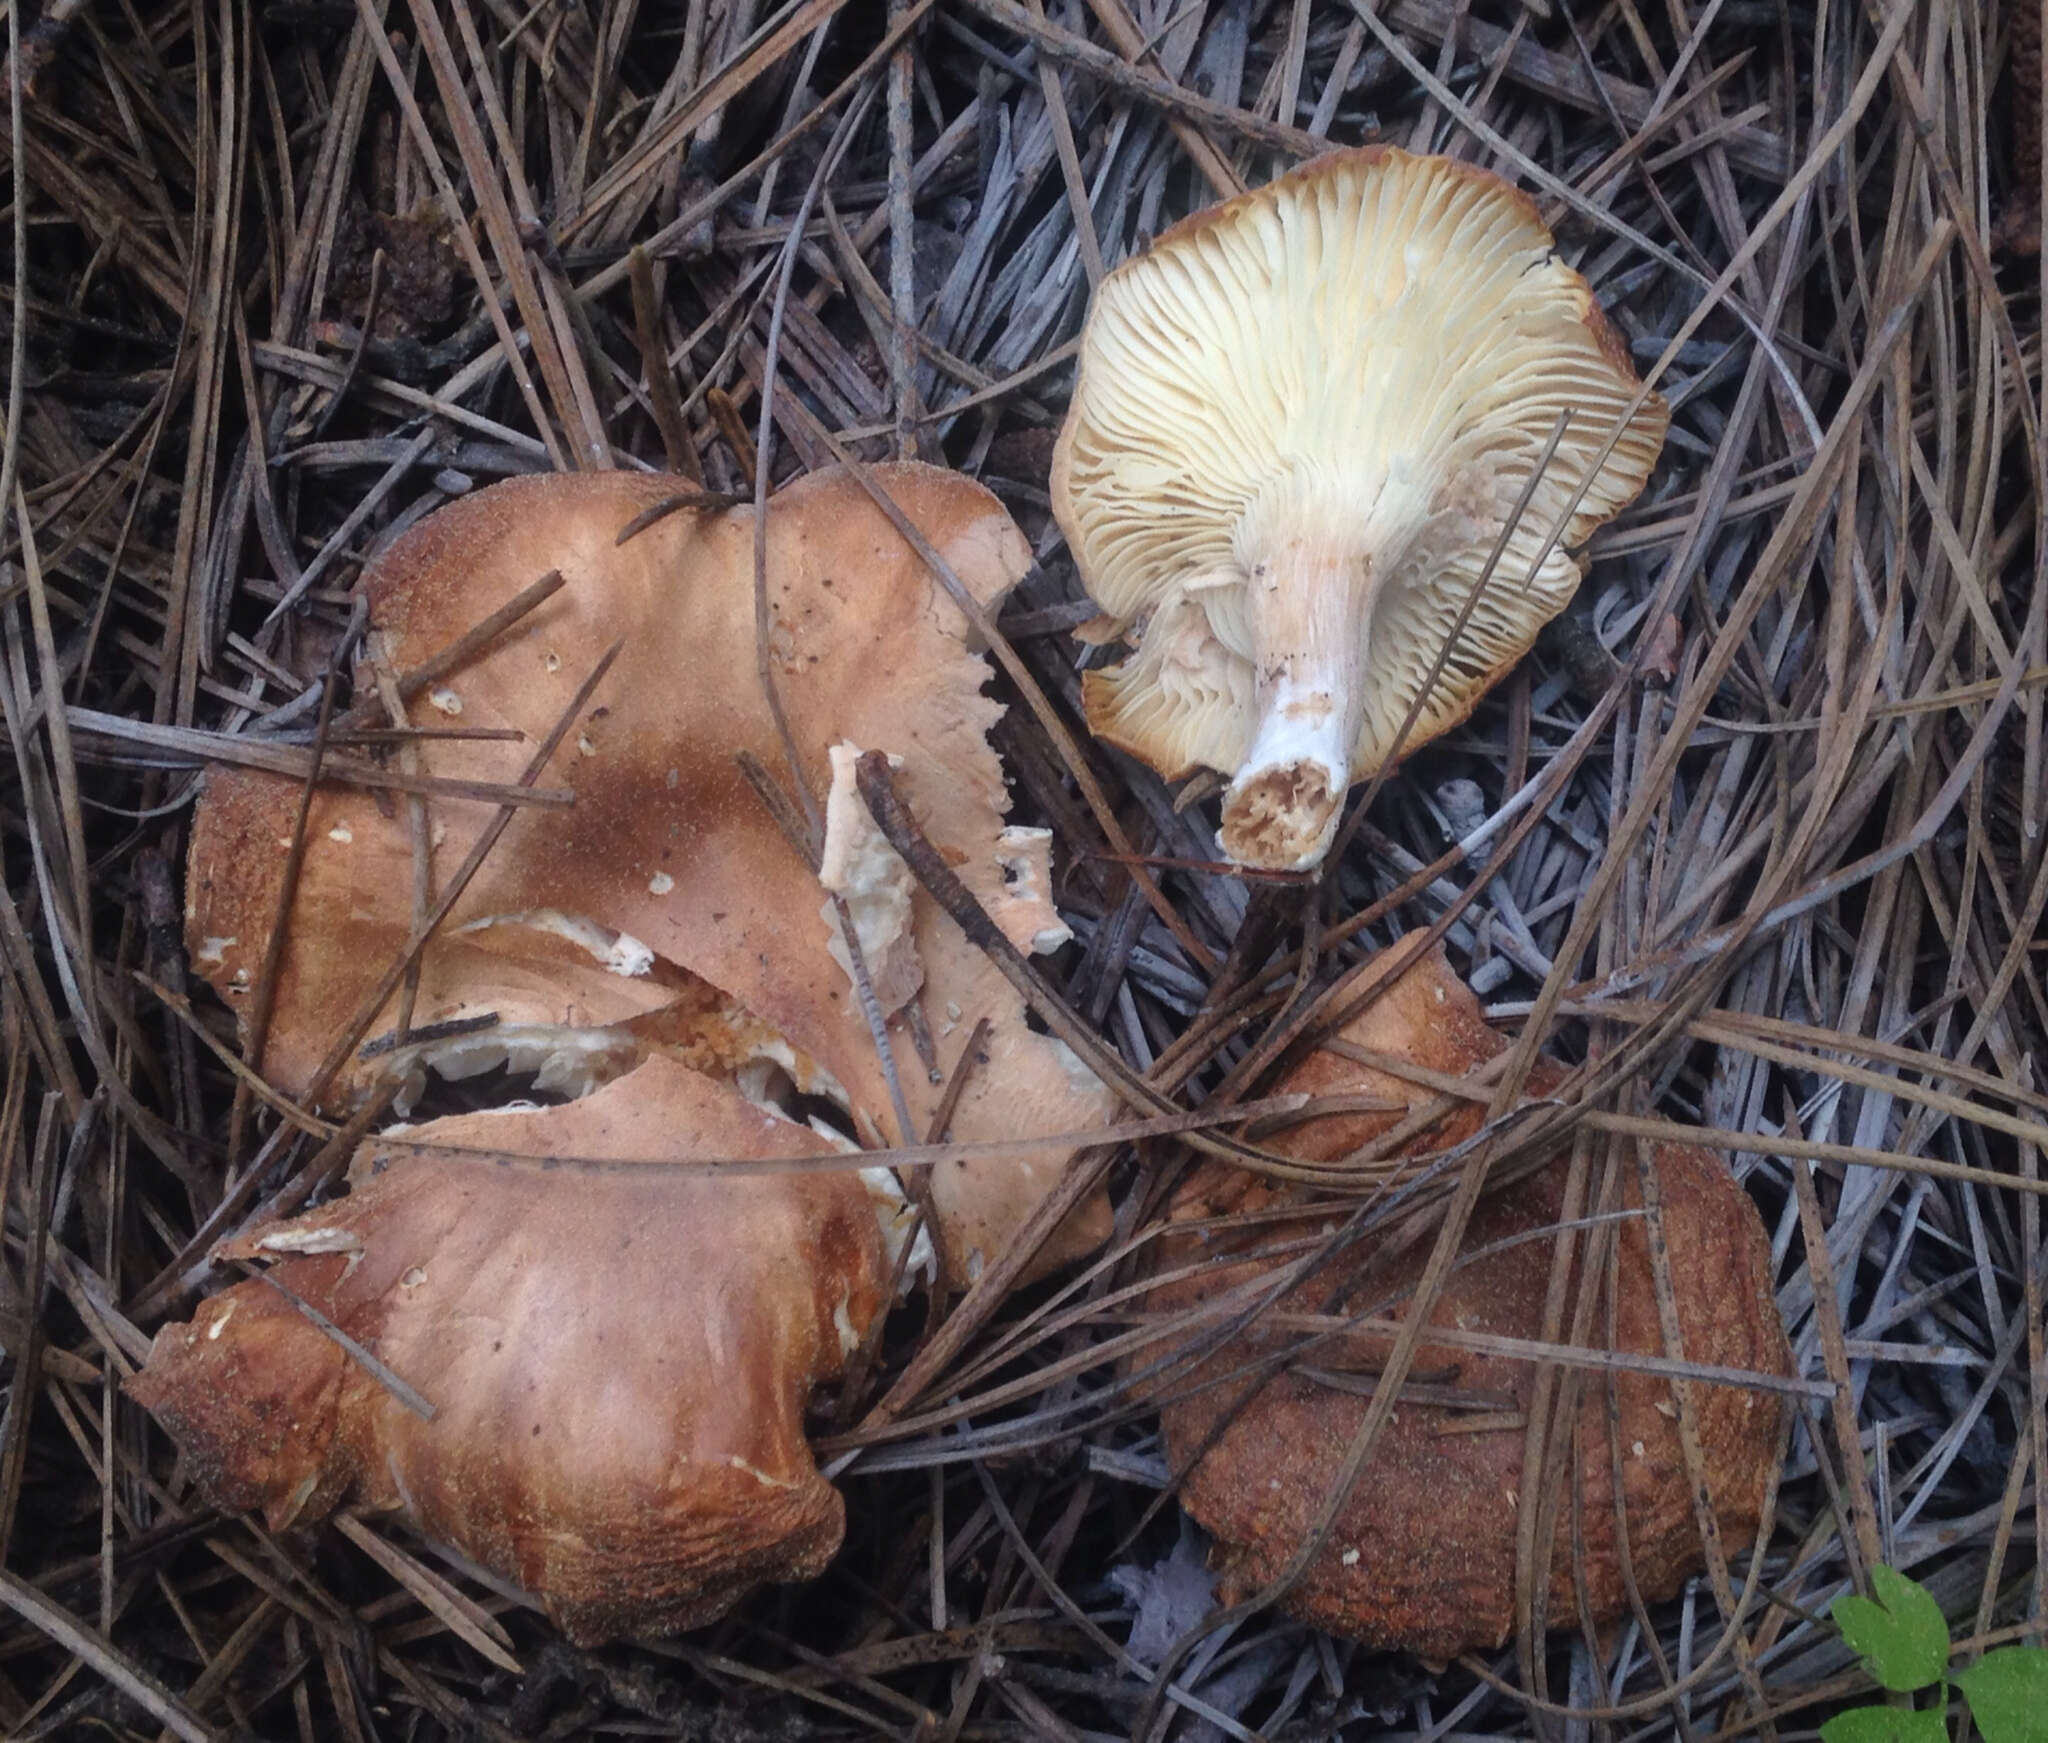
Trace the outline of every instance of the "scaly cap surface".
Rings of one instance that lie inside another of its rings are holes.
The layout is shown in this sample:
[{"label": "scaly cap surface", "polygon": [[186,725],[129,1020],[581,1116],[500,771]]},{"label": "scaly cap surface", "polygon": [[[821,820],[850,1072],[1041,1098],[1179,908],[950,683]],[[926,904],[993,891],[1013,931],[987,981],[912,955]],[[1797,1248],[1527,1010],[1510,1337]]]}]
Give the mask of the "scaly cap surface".
[{"label": "scaly cap surface", "polygon": [[[1403,1397],[1323,1545],[1281,1607],[1323,1630],[1439,1660],[1501,1644],[1514,1628],[1517,1517],[1525,1487],[1522,1419],[1536,1385],[1531,1361],[1423,1340],[1415,1364],[1494,1404],[1495,1421],[1423,1396]],[[1161,1418],[1173,1468],[1190,1459],[1182,1503],[1216,1538],[1223,1602],[1235,1602],[1274,1580],[1309,1534],[1369,1405],[1369,1396],[1290,1366],[1260,1381],[1242,1378],[1244,1364],[1290,1336],[1257,1326],[1173,1381]],[[1549,1565],[1549,1619],[1562,1626],[1577,1616],[1572,1534],[1583,1533],[1585,1600],[1596,1623],[1626,1614],[1630,1576],[1645,1599],[1669,1597],[1703,1561],[1668,1380],[1656,1373],[1583,1374],[1574,1444],[1551,1480],[1577,1487],[1577,1508],[1564,1504]],[[1754,1205],[1717,1156],[1696,1147],[1661,1143],[1652,1149],[1686,1359],[1777,1376],[1792,1369],[1772,1291],[1769,1242]],[[1205,1164],[1178,1194],[1149,1309],[1190,1309],[1260,1280],[1298,1252],[1302,1235],[1327,1220],[1297,1195],[1218,1164]],[[1568,1154],[1481,1199],[1429,1323],[1526,1340],[1541,1340],[1556,1226],[1563,1212]],[[1402,941],[1386,956],[1409,967],[1342,1034],[1353,1045],[1450,1075],[1468,1075],[1505,1047],[1439,950]],[[1715,1517],[1730,1551],[1754,1538],[1776,1452],[1778,1413],[1768,1393],[1701,1381],[1692,1391]],[[1399,1076],[1322,1051],[1311,1055],[1281,1086],[1314,1097],[1366,1095],[1386,1108],[1317,1117],[1268,1141],[1303,1160],[1333,1161],[1389,1131],[1435,1093]],[[1407,1316],[1432,1244],[1396,1227],[1365,1239],[1320,1276],[1274,1304],[1282,1311]],[[1618,1231],[1611,1345],[1603,1328],[1587,1340],[1597,1348],[1661,1357],[1664,1348],[1644,1226],[1632,1219]],[[1377,1331],[1326,1339],[1303,1355],[1304,1368],[1376,1371],[1391,1342]],[[1479,1104],[1460,1101],[1398,1152],[1415,1160],[1471,1138],[1482,1122]],[[1548,1094],[1564,1074],[1556,1061],[1539,1056],[1527,1093]],[[1617,1539],[1615,1436],[1628,1536],[1627,1574]],[[1198,1222],[1235,1214],[1246,1226],[1197,1232]],[[1642,1204],[1632,1174],[1621,1194],[1625,1210]]]}]

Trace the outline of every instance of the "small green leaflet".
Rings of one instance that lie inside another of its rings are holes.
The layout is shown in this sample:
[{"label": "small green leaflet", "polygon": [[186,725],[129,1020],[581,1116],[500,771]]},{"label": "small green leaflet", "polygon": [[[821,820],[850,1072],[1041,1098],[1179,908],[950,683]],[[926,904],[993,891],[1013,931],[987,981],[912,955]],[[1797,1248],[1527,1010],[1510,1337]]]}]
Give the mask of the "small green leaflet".
[{"label": "small green leaflet", "polygon": [[1871,1583],[1877,1601],[1847,1594],[1837,1599],[1830,1612],[1846,1643],[1863,1657],[1875,1680],[1885,1689],[1909,1693],[1932,1685],[1942,1677],[1950,1652],[1948,1626],[1939,1606],[1921,1585],[1890,1567],[1879,1563],[1871,1568]]},{"label": "small green leaflet", "polygon": [[1871,1706],[1846,1711],[1827,1721],[1819,1731],[1823,1743],[1948,1743],[1945,1715],[1937,1708],[1917,1710]]},{"label": "small green leaflet", "polygon": [[1969,1700],[1971,1714],[1986,1743],[2048,1743],[2048,1653],[2036,1648],[2013,1647],[1994,1651],[1956,1677]]}]

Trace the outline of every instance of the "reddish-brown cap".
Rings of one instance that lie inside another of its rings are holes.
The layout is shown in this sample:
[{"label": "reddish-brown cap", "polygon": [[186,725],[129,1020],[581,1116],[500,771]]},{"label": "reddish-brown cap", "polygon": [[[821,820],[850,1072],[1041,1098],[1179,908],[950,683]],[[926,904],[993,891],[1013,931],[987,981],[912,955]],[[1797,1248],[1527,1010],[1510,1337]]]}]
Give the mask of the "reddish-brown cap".
[{"label": "reddish-brown cap", "polygon": [[[1436,1659],[1500,1645],[1514,1629],[1517,1518],[1524,1492],[1524,1427],[1536,1370],[1523,1358],[1424,1343],[1414,1378],[1460,1393],[1471,1405],[1419,1395],[1394,1411],[1323,1547],[1282,1607],[1329,1631]],[[1225,1602],[1247,1596],[1278,1577],[1318,1517],[1367,1409],[1373,1373],[1390,1347],[1390,1333],[1352,1333],[1324,1341],[1246,1395],[1240,1367],[1301,1333],[1260,1326],[1177,1381],[1161,1415],[1174,1467],[1206,1446],[1181,1490],[1184,1507],[1215,1536]],[[1614,1502],[1617,1449],[1632,1575],[1647,1600],[1669,1596],[1703,1561],[1669,1381],[1655,1374],[1582,1372],[1566,1496],[1550,1566],[1548,1616],[1563,1624],[1577,1618],[1570,1540],[1583,1532],[1586,1590],[1595,1620],[1611,1620],[1627,1610]],[[1697,1148],[1660,1144],[1653,1153],[1686,1359],[1776,1377],[1791,1370],[1771,1287],[1768,1243],[1754,1207],[1717,1157]],[[1429,1323],[1520,1339],[1541,1339],[1554,1242],[1541,1236],[1563,1213],[1567,1157],[1482,1200]],[[1196,1232],[1195,1223],[1224,1214],[1282,1210],[1291,1196],[1215,1167],[1195,1176],[1174,1207],[1187,1232],[1169,1238],[1161,1269],[1202,1268],[1161,1282],[1152,1305],[1187,1310],[1273,1271],[1278,1248],[1331,1220],[1305,1217],[1237,1231]],[[1499,1051],[1474,998],[1433,949],[1345,1037],[1360,1046],[1460,1075]],[[1780,1413],[1770,1392],[1701,1382],[1692,1388],[1712,1499],[1724,1547],[1734,1551],[1754,1538],[1776,1454]],[[1345,1288],[1344,1311],[1397,1320],[1422,1273],[1430,1242],[1370,1237],[1326,1273],[1277,1303],[1279,1313],[1322,1313]],[[1658,1357],[1665,1353],[1642,1223],[1631,1219],[1620,1229],[1612,1284],[1613,1344],[1597,1314],[1591,1345]],[[1388,1130],[1405,1115],[1398,1110],[1317,1119],[1274,1141],[1275,1148],[1328,1161]],[[1424,1106],[1432,1092],[1322,1053],[1287,1084],[1320,1095],[1346,1090]],[[1455,1113],[1408,1147],[1435,1149],[1472,1135],[1479,1115]],[[1623,1186],[1624,1207],[1641,1206],[1632,1173]],[[1557,1081],[1550,1065],[1532,1090]]]},{"label": "reddish-brown cap", "polygon": [[[740,767],[743,754],[786,781],[786,758],[755,672],[753,513],[671,512],[620,545],[620,532],[679,488],[676,479],[612,473],[514,480],[451,504],[391,546],[366,578],[374,625],[396,671],[419,666],[551,569],[567,584],[413,709],[420,722],[519,730],[523,742],[428,740],[422,754],[432,775],[509,783],[614,640],[625,646],[539,782],[575,790],[573,809],[525,809],[506,830],[429,953],[428,979],[440,989],[415,1022],[495,1008],[544,1009],[550,987],[520,979],[507,994],[474,951],[519,954],[541,932],[562,1023],[617,1023],[661,1007],[680,980],[708,983],[819,1072],[871,1139],[893,1127],[885,1080],[824,914],[818,876],[779,830]],[[964,615],[853,477],[823,472],[788,486],[767,507],[767,567],[773,670],[811,792],[822,802],[831,785],[831,747],[846,744],[901,757],[900,787],[929,837],[986,907],[1019,931],[1050,931],[1050,908],[1019,903],[1016,866],[1031,854],[1005,826],[1006,781],[987,734],[1000,712]],[[366,799],[320,797],[263,1069],[296,1090],[410,929],[410,870],[402,819],[365,823]],[[1084,1131],[1104,1118],[1108,1097],[1058,1042],[1030,1031],[1019,995],[919,889],[910,895],[922,1012],[949,1074],[980,1017],[992,1025],[951,1122],[959,1140]],[[269,778],[216,774],[194,827],[187,927],[197,965],[229,993],[259,970],[288,846],[291,788]],[[992,605],[1029,565],[1029,548],[993,496],[970,480],[925,466],[878,466],[874,474],[977,598]],[[958,1283],[1001,1248],[1062,1170],[1067,1146],[1027,1158],[936,1169],[931,1186]],[[488,801],[431,801],[434,887],[443,887],[494,812]],[[918,1139],[940,1101],[900,1018],[891,1030]],[[1056,1235],[1047,1263],[1087,1250],[1107,1229],[1098,1203]],[[472,953],[446,974],[435,963],[451,949]]]},{"label": "reddish-brown cap", "polygon": [[[273,1261],[270,1272],[433,1406],[427,1421],[264,1280],[245,1281],[208,1300],[189,1323],[165,1326],[128,1390],[162,1421],[217,1506],[259,1509],[273,1528],[314,1521],[342,1504],[402,1515],[421,1531],[534,1594],[569,1637],[587,1645],[629,1634],[674,1632],[712,1618],[758,1583],[813,1577],[836,1551],[844,1528],[842,1499],[817,1471],[803,1434],[812,1388],[837,1376],[887,1298],[889,1268],[866,1189],[845,1171],[689,1177],[625,1164],[685,1156],[753,1160],[831,1155],[829,1144],[676,1062],[656,1057],[586,1098],[557,1107],[451,1117],[364,1149],[347,1199],[235,1240],[225,1256]],[[493,1160],[492,1156],[611,1159],[611,1171]]]}]

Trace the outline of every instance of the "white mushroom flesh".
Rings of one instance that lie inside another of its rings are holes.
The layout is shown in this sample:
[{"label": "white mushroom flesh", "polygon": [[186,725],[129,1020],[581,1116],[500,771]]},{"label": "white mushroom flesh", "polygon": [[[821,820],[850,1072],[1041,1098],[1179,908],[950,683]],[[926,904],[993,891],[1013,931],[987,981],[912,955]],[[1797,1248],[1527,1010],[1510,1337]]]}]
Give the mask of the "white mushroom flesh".
[{"label": "white mushroom flesh", "polygon": [[[892,1015],[913,998],[925,980],[912,925],[912,897],[917,885],[909,867],[876,826],[856,785],[856,767],[861,750],[843,741],[830,747],[831,786],[828,792],[819,879],[824,888],[845,902],[865,968],[884,1015]],[[837,903],[828,898],[820,910],[828,932],[828,950],[852,983],[853,963],[839,919]]]}]

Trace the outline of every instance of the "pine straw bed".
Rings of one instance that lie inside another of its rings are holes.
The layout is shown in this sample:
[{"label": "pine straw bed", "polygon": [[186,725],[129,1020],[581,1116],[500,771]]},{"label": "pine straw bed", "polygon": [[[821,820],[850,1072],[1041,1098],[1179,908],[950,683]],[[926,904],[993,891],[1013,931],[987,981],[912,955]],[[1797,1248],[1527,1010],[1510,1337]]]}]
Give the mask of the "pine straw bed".
[{"label": "pine straw bed", "polygon": [[[0,1726],[14,1737],[1097,1736],[1793,1735],[1866,1685],[1821,1615],[1855,1570],[1880,1557],[1928,1582],[1962,1637],[2006,1636],[2043,1613],[2044,1371],[2040,1223],[2043,841],[2036,272],[1990,240],[2038,172],[2006,147],[2004,13],[1925,0],[1767,4],[1242,0],[687,0],[621,4],[51,4],[15,42],[1,688],[12,753],[0,775],[0,1177],[6,1406],[0,1429]],[[1042,557],[1005,624],[1055,705],[1077,704],[1079,591],[1047,508],[1047,466],[1090,280],[1187,209],[1333,143],[1375,138],[1473,157],[1533,190],[1676,414],[1651,495],[1600,536],[1580,602],[1473,720],[1378,787],[1312,925],[1215,869],[1214,810],[1098,747],[1091,764],[1202,957],[1168,934],[1076,795],[1041,722],[1015,708],[1002,735],[1023,813],[1053,825],[1076,943],[1049,970],[1066,1003],[1145,1071],[1188,1025],[1214,975],[1264,972],[1189,1081],[1201,1093],[1254,1051],[1306,966],[1310,998],[1398,932],[1435,925],[1502,1025],[1586,1062],[1584,1141],[1622,1147],[1649,1117],[1709,1127],[1774,1229],[1779,1295],[1805,1381],[1758,1582],[1732,1636],[1706,1580],[1638,1627],[1426,1669],[1258,1615],[1200,1643],[1162,1706],[1118,1644],[1204,1587],[1169,1503],[1156,1428],[1085,1355],[1099,1327],[1085,1306],[982,1358],[1031,1305],[970,1299],[896,1424],[852,1431],[847,1548],[815,1586],[766,1594],[696,1637],[586,1655],[482,1585],[432,1586],[417,1543],[360,1524],[284,1545],[194,1504],[158,1431],[116,1391],[155,1325],[134,1310],[265,1132],[230,1133],[233,1079],[192,1030],[226,1031],[210,999],[185,1008],[178,875],[195,758],[219,733],[304,743],[361,561],[443,499],[501,475],[590,464],[667,465],[746,491],[775,315],[774,474],[913,451],[980,475],[1016,514]],[[495,1613],[524,1668],[499,1669],[458,1636]],[[1248,903],[1278,926],[1269,963],[1231,956]],[[501,107],[518,172],[494,149],[478,69]],[[1457,843],[1507,806],[1484,852]]]}]

